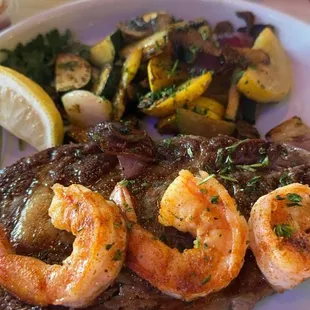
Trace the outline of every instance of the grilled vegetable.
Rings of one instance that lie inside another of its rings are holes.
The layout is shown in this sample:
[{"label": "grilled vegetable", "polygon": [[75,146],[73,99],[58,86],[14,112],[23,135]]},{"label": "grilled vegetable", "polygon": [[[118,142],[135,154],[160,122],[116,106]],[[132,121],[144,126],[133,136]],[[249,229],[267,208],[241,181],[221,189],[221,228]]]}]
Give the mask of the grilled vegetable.
[{"label": "grilled vegetable", "polygon": [[79,89],[87,85],[91,79],[92,71],[90,64],[86,60],[79,56],[69,53],[64,54],[59,54],[56,59],[55,76],[55,86],[57,92],[62,92]]},{"label": "grilled vegetable", "polygon": [[236,120],[240,104],[240,95],[237,89],[237,86],[233,83],[230,88],[229,91],[228,99],[228,103],[225,114],[225,119],[230,121],[234,121]]},{"label": "grilled vegetable", "polygon": [[105,121],[110,120],[112,110],[110,101],[101,97],[97,96],[92,93],[88,91],[80,90],[76,90],[66,94],[62,97],[62,101],[65,109],[68,115],[70,122],[74,125],[80,127],[85,128],[96,125],[97,123]]},{"label": "grilled vegetable", "polygon": [[266,135],[266,139],[274,142],[281,143],[286,143],[298,147],[305,149],[310,151],[310,128],[306,125],[303,122],[299,117],[295,116],[295,117],[285,121],[279,125],[269,131]]},{"label": "grilled vegetable", "polygon": [[102,70],[95,84],[93,85],[92,92],[99,96],[103,96],[108,99],[111,100],[113,97],[117,89],[117,87],[120,82],[122,75],[121,70],[122,72],[122,70],[121,66],[116,65],[106,64],[102,69]]},{"label": "grilled vegetable", "polygon": [[120,31],[118,30],[117,30],[106,38],[95,45],[90,49],[90,61],[96,66],[101,67],[105,65],[106,64],[111,64],[113,63],[116,56],[119,52],[121,48],[123,45],[123,39]]},{"label": "grilled vegetable", "polygon": [[125,88],[121,85],[120,85],[114,97],[112,102],[113,114],[113,120],[118,121],[120,121],[125,111],[126,105],[126,101],[125,103],[126,97],[126,92]]},{"label": "grilled vegetable", "polygon": [[269,28],[265,28],[257,38],[253,48],[262,50],[270,57],[270,65],[265,65],[261,64],[255,67],[249,67],[242,76],[237,85],[239,91],[249,98],[261,103],[276,102],[282,100],[288,93],[291,87],[292,73],[290,61],[284,49],[276,35]]},{"label": "grilled vegetable", "polygon": [[126,88],[134,78],[136,75],[140,66],[142,58],[142,50],[140,49],[136,49],[132,51],[132,52],[127,58],[125,62],[124,61],[122,76],[122,81],[121,81],[124,88]]},{"label": "grilled vegetable", "polygon": [[126,90],[129,85],[136,75],[140,65],[142,56],[142,52],[141,49],[134,49],[123,64],[121,81],[120,82],[116,93],[114,97],[112,102],[113,110],[113,119],[116,121],[120,121],[125,111],[126,101]]},{"label": "grilled vegetable", "polygon": [[160,92],[156,93],[150,93],[145,96],[138,106],[145,114],[158,117],[165,117],[170,115],[174,113],[176,109],[182,107],[187,104],[199,97],[205,92],[210,83],[212,79],[212,74],[209,72],[207,73],[192,79],[184,83],[177,88],[173,87],[168,90],[164,90]]},{"label": "grilled vegetable", "polygon": [[183,134],[191,134],[205,137],[210,138],[216,136],[220,134],[227,135],[231,135],[234,133],[236,126],[234,123],[228,122],[221,120],[214,120],[185,109],[178,109],[176,115],[176,121],[179,132]]},{"label": "grilled vegetable", "polygon": [[174,134],[178,133],[178,130],[176,122],[176,114],[174,114],[165,118],[159,119],[156,125],[156,127],[159,133],[162,134]]},{"label": "grilled vegetable", "polygon": [[125,22],[119,22],[118,27],[121,31],[125,40],[129,42],[137,40],[142,39],[153,34],[153,33],[158,31],[167,29],[169,24],[171,24],[173,20],[172,16],[165,12],[151,12]]},{"label": "grilled vegetable", "polygon": [[142,40],[136,42],[127,46],[120,51],[120,56],[124,58],[128,58],[128,57],[133,51],[137,49],[141,49],[142,51],[143,57],[143,61],[147,60],[156,55],[160,54],[166,46],[167,44],[167,38],[168,34],[167,30],[162,30],[164,31],[157,32],[150,36]]},{"label": "grilled vegetable", "polygon": [[201,115],[203,115],[212,119],[222,119],[224,115],[225,111],[225,109],[223,105],[222,105],[218,102],[210,98],[206,97],[201,97],[199,98],[194,100],[187,105],[188,109]]},{"label": "grilled vegetable", "polygon": [[154,57],[149,61],[148,66],[148,77],[150,88],[152,92],[156,92],[160,90],[165,87],[170,86],[186,79],[187,74],[180,68],[178,60],[172,62],[171,56],[164,53]]}]

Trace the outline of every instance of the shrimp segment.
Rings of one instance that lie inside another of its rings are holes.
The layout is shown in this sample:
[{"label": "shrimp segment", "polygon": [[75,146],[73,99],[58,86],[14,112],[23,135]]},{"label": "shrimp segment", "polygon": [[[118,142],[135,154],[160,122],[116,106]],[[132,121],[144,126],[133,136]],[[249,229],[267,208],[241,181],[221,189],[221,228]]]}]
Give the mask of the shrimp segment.
[{"label": "shrimp segment", "polygon": [[281,292],[287,289],[291,289],[306,279],[310,277],[310,190],[309,186],[296,183],[280,188],[258,199],[252,208],[249,222],[250,234],[250,246],[255,256],[258,266],[268,281],[277,291]]},{"label": "shrimp segment", "polygon": [[[243,264],[245,254],[247,247],[248,229],[246,221],[238,212],[235,201],[231,198],[227,191],[216,179],[212,178],[199,186],[199,182],[208,177],[207,172],[200,172],[201,176],[196,178],[188,171],[182,170],[179,175],[170,185],[162,198],[160,207],[159,222],[166,226],[172,226],[183,232],[189,232],[196,238],[194,248],[181,253],[176,249],[172,249],[156,238],[150,233],[137,224],[133,225],[129,233],[129,238],[126,264],[140,276],[168,295],[188,301],[205,296],[226,287],[238,274]],[[135,222],[133,204],[126,188],[117,185],[110,198],[118,204],[128,218]],[[122,196],[119,192],[123,192]]]},{"label": "shrimp segment", "polygon": [[91,191],[80,185],[72,185],[66,188],[56,183],[53,187],[55,195],[49,209],[49,214],[53,224],[56,228],[70,232],[76,236],[73,246],[72,254],[63,261],[62,265],[49,265],[35,258],[14,254],[2,230],[0,233],[0,285],[22,300],[31,304],[40,305],[46,305],[51,304],[72,307],[82,307],[88,305],[92,300],[109,286],[118,275],[123,264],[127,238],[126,225],[120,210],[113,202],[108,202],[100,195]]}]

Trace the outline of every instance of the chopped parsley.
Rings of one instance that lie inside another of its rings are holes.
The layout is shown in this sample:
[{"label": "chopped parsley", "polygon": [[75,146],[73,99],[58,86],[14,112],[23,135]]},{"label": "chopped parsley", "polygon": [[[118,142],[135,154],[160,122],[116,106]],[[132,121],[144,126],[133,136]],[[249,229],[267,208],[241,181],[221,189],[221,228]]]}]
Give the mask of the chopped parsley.
[{"label": "chopped parsley", "polygon": [[201,244],[200,243],[200,239],[198,238],[194,240],[193,245],[194,243],[194,248],[198,249],[198,247],[199,249]]},{"label": "chopped parsley", "polygon": [[122,254],[121,250],[118,249],[115,253],[113,259],[113,261],[118,261],[122,260],[123,255]]},{"label": "chopped parsley", "polygon": [[179,60],[177,59],[174,63],[172,68],[168,73],[168,77],[172,77],[173,76],[177,73],[177,69],[179,64]]},{"label": "chopped parsley", "polygon": [[114,243],[110,244],[107,244],[106,246],[106,250],[110,250],[114,244]]},{"label": "chopped parsley", "polygon": [[211,201],[212,204],[218,204],[219,202],[219,197],[217,194],[216,196],[212,196],[210,201]]},{"label": "chopped parsley", "polygon": [[199,182],[198,181],[198,185],[201,185],[205,183],[211,179],[216,175],[212,174],[210,175]]},{"label": "chopped parsley", "polygon": [[187,150],[187,154],[188,154],[190,158],[193,158],[193,152],[190,146],[188,146],[186,150]]},{"label": "chopped parsley", "polygon": [[203,279],[201,283],[203,284],[201,285],[204,285],[210,281],[211,277],[211,275],[209,275],[209,276],[204,279]]},{"label": "chopped parsley", "polygon": [[280,178],[279,182],[281,187],[293,183],[293,182],[288,172],[285,172],[285,174],[284,172]]},{"label": "chopped parsley", "polygon": [[293,234],[294,233],[294,229],[291,225],[287,224],[279,224],[274,226],[274,231],[277,236],[280,237],[290,238]]},{"label": "chopped parsley", "polygon": [[129,183],[129,181],[125,179],[123,180],[118,184],[123,187],[127,187]]},{"label": "chopped parsley", "polygon": [[285,200],[285,198],[280,196],[281,195],[276,195],[276,199],[279,200]]},{"label": "chopped parsley", "polygon": [[250,180],[248,181],[246,186],[248,187],[252,187],[256,185],[260,179],[262,177],[260,176],[256,176],[254,177]]},{"label": "chopped parsley", "polygon": [[237,184],[238,180],[232,177],[222,175],[218,175],[223,179],[231,182],[236,182]]},{"label": "chopped parsley", "polygon": [[127,222],[126,221],[126,226],[129,232],[130,230],[131,232],[132,227],[134,224],[135,223]]},{"label": "chopped parsley", "polygon": [[299,195],[295,193],[288,193],[286,196],[286,198],[291,202],[286,205],[290,207],[295,206],[301,206],[302,197]]}]

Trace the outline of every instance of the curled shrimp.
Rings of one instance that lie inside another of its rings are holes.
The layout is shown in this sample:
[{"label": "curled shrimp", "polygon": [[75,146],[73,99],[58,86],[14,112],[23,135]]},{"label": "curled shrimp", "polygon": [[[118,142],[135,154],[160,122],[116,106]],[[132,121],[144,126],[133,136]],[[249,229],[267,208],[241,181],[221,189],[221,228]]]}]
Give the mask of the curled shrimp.
[{"label": "curled shrimp", "polygon": [[49,214],[53,224],[56,228],[70,232],[76,236],[73,246],[72,254],[63,261],[62,265],[49,265],[38,259],[15,254],[2,230],[0,234],[0,285],[25,302],[41,306],[50,304],[74,307],[82,307],[88,305],[92,300],[109,286],[118,275],[123,265],[127,239],[126,224],[119,208],[112,202],[108,202],[100,195],[91,191],[80,185],[72,185],[66,188],[56,183],[53,187],[55,195],[49,209]]},{"label": "curled shrimp", "polygon": [[[133,224],[129,233],[127,258],[126,263],[133,271],[163,292],[171,296],[189,301],[209,294],[225,287],[237,276],[243,264],[247,247],[248,227],[245,218],[239,214],[235,201],[230,196],[224,187],[214,178],[208,177],[207,172],[200,172],[200,177],[195,178],[189,171],[181,170],[179,175],[169,186],[161,200],[158,221],[165,226],[172,226],[183,232],[188,232],[196,238],[193,249],[189,249],[181,253],[176,249],[172,249],[156,238],[149,232],[137,224]],[[121,207],[128,220],[136,223],[136,217],[130,196],[126,188],[118,184],[110,198]]]},{"label": "curled shrimp", "polygon": [[280,188],[258,199],[252,208],[249,222],[250,234],[250,246],[255,256],[258,266],[271,285],[278,291],[283,291],[294,287],[306,279],[310,277],[310,190],[309,186],[296,183]]}]

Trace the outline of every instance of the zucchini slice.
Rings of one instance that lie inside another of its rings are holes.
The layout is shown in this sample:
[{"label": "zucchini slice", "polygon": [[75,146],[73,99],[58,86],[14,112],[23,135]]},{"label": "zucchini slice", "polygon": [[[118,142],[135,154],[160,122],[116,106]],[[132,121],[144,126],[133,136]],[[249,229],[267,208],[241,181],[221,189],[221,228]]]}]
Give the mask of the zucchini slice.
[{"label": "zucchini slice", "polygon": [[106,64],[112,64],[114,61],[120,50],[123,45],[123,40],[122,35],[120,30],[117,30],[106,38],[95,45],[90,49],[90,60],[92,64],[99,67],[103,67]]},{"label": "zucchini slice", "polygon": [[59,54],[56,59],[55,76],[55,87],[57,92],[64,92],[79,89],[87,85],[91,79],[92,75],[92,69],[89,63],[83,58],[74,54],[68,53],[63,54]]},{"label": "zucchini slice", "polygon": [[228,103],[225,114],[225,119],[230,121],[234,121],[236,120],[240,104],[240,95],[238,91],[237,86],[234,84],[232,84],[229,90],[228,99]]},{"label": "zucchini slice", "polygon": [[216,136],[220,134],[231,136],[234,132],[237,126],[233,123],[221,120],[214,120],[185,109],[178,109],[176,115],[176,121],[178,129],[181,134],[185,134],[202,136],[207,138],[211,138]]},{"label": "zucchini slice", "polygon": [[122,71],[121,67],[116,65],[106,64],[102,69],[100,74],[95,84],[93,85],[92,92],[98,96],[103,96],[108,99],[111,100],[116,92],[117,88],[118,85],[121,79],[122,74],[121,70]]},{"label": "zucchini slice", "polygon": [[114,97],[112,102],[113,110],[113,119],[116,121],[120,121],[125,111],[126,105],[126,95],[127,91],[126,90],[129,85],[136,75],[140,66],[142,58],[142,49],[135,49],[131,53],[126,60],[123,65],[122,71],[121,80],[119,84],[118,89]]},{"label": "zucchini slice", "polygon": [[163,30],[155,33],[152,35],[144,39],[129,45],[124,48],[120,51],[120,56],[123,58],[128,58],[128,57],[133,51],[137,49],[141,49],[142,51],[142,55],[143,61],[149,60],[150,58],[163,52],[163,49],[166,47],[168,40],[167,41],[168,36],[168,32],[167,30]]},{"label": "zucchini slice", "polygon": [[126,105],[125,106],[126,94],[126,90],[121,86],[120,86],[112,102],[113,114],[113,120],[116,121],[120,121],[125,111]]},{"label": "zucchini slice", "polygon": [[[138,107],[146,114],[151,116],[160,117],[165,117],[170,115],[174,113],[176,109],[182,107],[201,96],[205,92],[209,85],[212,79],[212,75],[211,72],[207,72],[207,73],[189,80],[181,85],[176,89],[172,88],[168,90],[165,89],[160,92],[147,94],[144,98],[140,103]],[[157,99],[159,97],[154,103],[153,98]]]},{"label": "zucchini slice", "polygon": [[62,97],[62,101],[65,109],[69,117],[70,122],[74,125],[82,128],[86,128],[97,124],[101,122],[110,120],[111,116],[112,109],[110,101],[101,97],[97,96],[92,93],[88,91],[82,90],[76,90],[66,94]]}]

